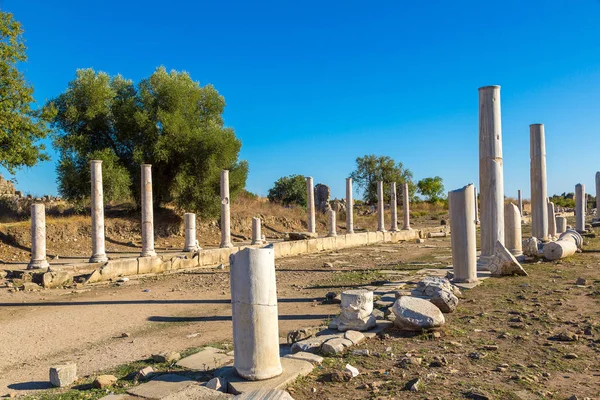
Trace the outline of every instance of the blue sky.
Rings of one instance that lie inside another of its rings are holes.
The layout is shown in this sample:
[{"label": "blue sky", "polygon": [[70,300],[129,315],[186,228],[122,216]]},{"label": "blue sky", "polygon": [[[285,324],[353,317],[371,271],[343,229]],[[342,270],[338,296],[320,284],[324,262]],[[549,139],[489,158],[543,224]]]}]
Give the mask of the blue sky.
[{"label": "blue sky", "polygon": [[[90,1],[2,0],[2,10],[12,12],[23,25],[30,60],[21,66],[40,104],[64,91],[78,68],[92,68],[138,81],[150,75],[157,66],[186,71],[203,85],[211,82],[227,101],[225,120],[243,142],[241,157],[250,163],[247,189],[264,196],[277,178],[292,174],[313,175],[315,182],[330,185],[333,196],[343,197],[345,179],[354,168],[356,157],[368,154],[388,155],[412,170],[416,179],[440,175],[448,191],[478,180],[478,87],[501,84],[505,189],[506,196],[515,196],[519,188],[529,198],[529,123],[545,123],[546,131],[549,194],[573,190],[580,181],[593,193],[594,173],[600,169],[600,112],[600,0],[395,1],[194,1],[114,0]],[[18,189],[37,195],[56,194],[55,160],[17,173]]]}]

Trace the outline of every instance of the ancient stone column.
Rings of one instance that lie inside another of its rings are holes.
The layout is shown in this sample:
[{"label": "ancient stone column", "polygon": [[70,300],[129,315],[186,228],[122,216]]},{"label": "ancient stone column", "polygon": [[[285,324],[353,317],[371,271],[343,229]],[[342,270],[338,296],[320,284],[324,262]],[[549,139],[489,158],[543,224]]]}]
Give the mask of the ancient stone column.
[{"label": "ancient stone column", "polygon": [[282,370],[279,354],[279,340],[278,317],[274,255],[274,248],[246,248],[230,256],[230,277],[232,312],[234,359],[234,368],[241,377],[251,380],[264,380],[280,375]]},{"label": "ancient stone column", "polygon": [[520,188],[518,191],[518,206],[521,217],[523,216],[523,211],[522,194]]},{"label": "ancient stone column", "polygon": [[328,213],[328,227],[329,229],[327,237],[332,237],[337,236],[336,227],[336,212],[332,210],[328,210],[327,215]]},{"label": "ancient stone column", "polygon": [[354,233],[353,224],[353,203],[352,182],[352,178],[346,178],[346,234],[350,234]]},{"label": "ancient stone column", "polygon": [[555,208],[554,203],[548,200],[547,204],[548,224],[548,236],[554,239],[557,235],[556,223]]},{"label": "ancient stone column", "polygon": [[546,243],[543,248],[543,254],[545,258],[551,261],[567,257],[576,253],[577,249],[582,247],[583,239],[579,233],[575,231],[570,230],[562,233],[557,241]]},{"label": "ancient stone column", "polygon": [[522,234],[521,215],[517,206],[513,203],[505,204],[505,247],[515,257],[519,256],[523,254],[522,247]]},{"label": "ancient stone column", "polygon": [[153,257],[157,255],[154,249],[153,209],[152,179],[151,170],[151,164],[141,164],[141,195],[142,217],[142,248],[141,257]]},{"label": "ancient stone column", "polygon": [[575,188],[575,198],[576,208],[575,212],[576,222],[576,231],[581,233],[585,231],[585,218],[586,214],[585,209],[586,211],[585,198],[586,200],[585,191],[585,186],[582,184],[577,184]]},{"label": "ancient stone column", "polygon": [[544,241],[548,239],[547,191],[545,135],[543,124],[532,124],[530,127],[530,157],[531,161],[530,166],[531,192],[531,208],[532,236]]},{"label": "ancient stone column", "polygon": [[221,173],[220,189],[221,201],[221,239],[220,248],[228,248],[233,247],[231,242],[230,219],[230,203],[229,180],[229,170],[222,170]]},{"label": "ancient stone column", "polygon": [[597,219],[600,219],[600,171],[596,173],[595,178],[596,198],[596,215]]},{"label": "ancient stone column", "polygon": [[500,241],[504,245],[504,189],[502,147],[501,113],[500,104],[500,86],[488,86],[479,88],[479,159],[481,242],[481,266],[484,267],[493,258],[496,242]]},{"label": "ancient stone column", "polygon": [[557,216],[555,221],[556,223],[556,227],[557,235],[560,234],[564,233],[567,229],[567,217]]},{"label": "ancient stone column", "polygon": [[404,183],[403,186],[403,226],[402,230],[411,230],[410,223],[410,207],[409,190],[408,183]]},{"label": "ancient stone column", "polygon": [[108,259],[105,250],[104,210],[103,199],[102,160],[90,160],[91,172],[91,203],[92,225],[92,255],[89,261],[93,263],[100,262],[106,262]]},{"label": "ancient stone column", "polygon": [[28,265],[27,269],[37,269],[49,267],[49,264],[46,258],[46,237],[45,214],[45,208],[44,204],[38,204],[32,204],[31,209],[31,259]]},{"label": "ancient stone column", "polygon": [[312,233],[316,233],[315,209],[314,194],[314,186],[312,177],[306,177],[307,189],[307,205],[308,219],[307,223],[308,227],[308,232]]},{"label": "ancient stone column", "polygon": [[259,245],[263,244],[262,236],[261,231],[261,219],[256,217],[253,217],[252,222],[252,240],[251,244],[254,245]]},{"label": "ancient stone column", "polygon": [[391,213],[391,224],[390,231],[394,232],[398,231],[398,226],[397,221],[398,217],[397,210],[397,201],[396,182],[392,182],[391,185],[390,205]]},{"label": "ancient stone column", "polygon": [[470,184],[460,189],[449,192],[450,224],[452,228],[451,242],[454,277],[454,282],[473,282],[477,280],[476,230],[474,215],[474,185]]},{"label": "ancient stone column", "polygon": [[480,223],[479,214],[479,210],[477,194],[477,189],[475,185],[473,190],[474,194],[474,201],[475,217],[475,221],[476,225],[479,225]]},{"label": "ancient stone column", "polygon": [[183,251],[190,252],[199,250],[199,248],[196,237],[196,215],[193,213],[184,213],[185,231],[185,246]]},{"label": "ancient stone column", "polygon": [[386,231],[384,223],[384,198],[383,185],[383,181],[377,181],[377,200],[378,198],[377,207],[377,218],[378,224],[377,231],[382,232]]}]

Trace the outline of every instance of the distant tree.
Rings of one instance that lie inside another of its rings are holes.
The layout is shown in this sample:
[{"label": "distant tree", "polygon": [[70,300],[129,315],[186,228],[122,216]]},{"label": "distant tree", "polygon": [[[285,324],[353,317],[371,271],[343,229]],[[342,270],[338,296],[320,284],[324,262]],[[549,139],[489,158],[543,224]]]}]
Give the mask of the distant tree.
[{"label": "distant tree", "polygon": [[5,168],[12,174],[18,168],[25,166],[33,166],[39,161],[49,160],[48,155],[44,152],[45,148],[39,141],[47,136],[49,132],[47,122],[52,116],[52,109],[33,110],[31,106],[34,102],[33,93],[33,87],[26,82],[24,76],[17,68],[17,64],[27,60],[26,49],[22,36],[23,30],[19,22],[13,19],[13,14],[0,11],[0,165]]},{"label": "distant tree", "polygon": [[444,189],[442,177],[436,176],[434,177],[424,178],[417,182],[417,187],[420,194],[427,198],[427,202],[434,203],[441,200],[445,197],[444,194]]},{"label": "distant tree", "polygon": [[292,175],[284,177],[278,179],[268,193],[268,199],[272,202],[277,202],[286,205],[296,204],[297,205],[306,206],[307,202],[307,191],[306,178],[301,175]]},{"label": "distant tree", "polygon": [[[115,200],[132,195],[139,200],[140,186],[140,163],[152,163],[153,195],[156,205],[173,202],[180,209],[197,213],[202,217],[212,217],[218,215],[220,207],[220,174],[222,169],[229,169],[231,197],[235,197],[245,186],[248,169],[247,162],[238,160],[241,143],[236,137],[233,129],[224,126],[222,115],[225,105],[224,98],[210,85],[202,87],[185,72],[167,71],[161,66],[148,78],[135,85],[119,75],[111,77],[105,73],[90,69],[78,70],[75,79],[69,83],[67,90],[46,105],[58,111],[53,121],[55,147],[59,150],[60,158],[58,166],[59,190],[66,198],[86,197],[90,193],[89,172],[89,160],[93,157],[102,159],[105,179],[105,190]],[[73,172],[79,171],[79,179],[73,179]]]},{"label": "distant tree", "polygon": [[[395,162],[391,157],[384,156],[367,155],[356,159],[356,168],[350,175],[357,187],[363,191],[363,200],[369,204],[373,204],[377,202],[377,181],[383,181],[386,185],[394,181],[398,185],[408,183],[409,189],[409,196],[413,199],[416,188],[412,181],[412,173],[409,169],[405,168],[401,162]],[[386,187],[384,191],[385,200],[389,202],[389,191]],[[402,185],[398,189],[398,199],[401,199]]]}]

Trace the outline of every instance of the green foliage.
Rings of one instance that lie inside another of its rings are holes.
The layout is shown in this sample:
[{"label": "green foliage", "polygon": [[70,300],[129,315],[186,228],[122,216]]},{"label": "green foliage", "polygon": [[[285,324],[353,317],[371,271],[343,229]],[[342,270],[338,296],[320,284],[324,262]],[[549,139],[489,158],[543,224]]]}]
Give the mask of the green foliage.
[{"label": "green foliage", "polygon": [[557,206],[568,208],[575,208],[575,206],[574,193],[564,193],[561,195],[554,195],[550,197],[550,201],[554,203],[556,207]]},{"label": "green foliage", "polygon": [[[71,183],[70,173],[75,170],[90,170],[87,165],[92,155],[103,160],[105,191],[113,196],[112,200],[123,199],[131,194],[138,200],[140,192],[140,163],[152,164],[154,202],[158,205],[173,202],[179,209],[198,213],[202,218],[218,215],[220,207],[220,175],[222,169],[229,169],[230,194],[234,198],[245,186],[248,169],[247,162],[237,160],[242,142],[236,138],[233,129],[225,127],[222,116],[226,100],[210,85],[202,87],[185,72],[168,71],[161,66],[148,78],[141,81],[137,86],[119,75],[112,77],[102,72],[97,73],[91,69],[78,70],[75,79],[69,83],[67,90],[46,105],[58,111],[53,121],[55,144],[60,153],[59,172],[59,190],[65,198],[85,197],[89,192],[89,186]],[[89,171],[82,172],[86,176],[89,183]]]},{"label": "green foliage", "polygon": [[[377,202],[377,182],[382,181],[386,183],[396,182],[399,187],[397,188],[399,201],[401,198],[402,188],[401,184],[408,183],[410,198],[414,197],[415,190],[416,188],[412,181],[412,173],[409,169],[405,168],[401,162],[395,162],[391,157],[384,156],[367,155],[356,159],[356,170],[351,173],[350,176],[357,187],[363,191],[363,199],[366,203],[373,204]],[[384,197],[387,202],[390,197],[389,190],[384,190]]]},{"label": "green foliage", "polygon": [[420,194],[426,197],[428,202],[433,203],[440,201],[444,198],[444,189],[442,177],[436,176],[432,178],[424,178],[417,182],[417,187]]},{"label": "green foliage", "polygon": [[12,14],[0,11],[0,165],[5,168],[12,174],[18,168],[25,166],[31,167],[39,161],[49,160],[43,144],[38,143],[39,140],[45,138],[49,132],[47,122],[53,115],[53,109],[34,110],[31,106],[34,102],[33,93],[33,87],[27,84],[23,75],[17,68],[17,63],[27,61],[26,50],[22,36],[23,30],[19,22],[15,21]]},{"label": "green foliage", "polygon": [[296,205],[306,206],[307,202],[307,192],[306,179],[301,175],[290,175],[290,176],[279,178],[268,192],[268,199],[272,202],[277,202],[285,205],[298,204]]}]

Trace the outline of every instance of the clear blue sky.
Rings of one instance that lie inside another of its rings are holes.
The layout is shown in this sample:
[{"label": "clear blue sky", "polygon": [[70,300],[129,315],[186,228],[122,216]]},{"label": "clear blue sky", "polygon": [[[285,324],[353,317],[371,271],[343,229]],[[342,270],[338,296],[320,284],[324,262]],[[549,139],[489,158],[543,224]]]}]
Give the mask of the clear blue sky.
[{"label": "clear blue sky", "polygon": [[[246,188],[264,196],[277,178],[291,174],[313,175],[315,182],[331,185],[333,196],[344,196],[344,180],[355,167],[355,157],[367,154],[388,155],[412,170],[416,179],[440,175],[448,191],[478,180],[478,86],[501,84],[505,186],[506,196],[515,196],[519,187],[529,197],[529,123],[545,123],[546,129],[549,194],[572,190],[579,181],[592,193],[595,172],[600,169],[600,0],[393,1],[194,1],[116,0],[91,1],[1,0],[3,10],[12,12],[24,27],[30,61],[22,66],[39,104],[59,94],[75,76],[76,69],[89,67],[138,81],[150,75],[157,66],[186,71],[203,85],[211,82],[227,101],[225,120],[243,142],[241,157],[249,162],[250,172]],[[18,188],[35,195],[56,194],[55,158],[50,162],[17,173]]]}]

